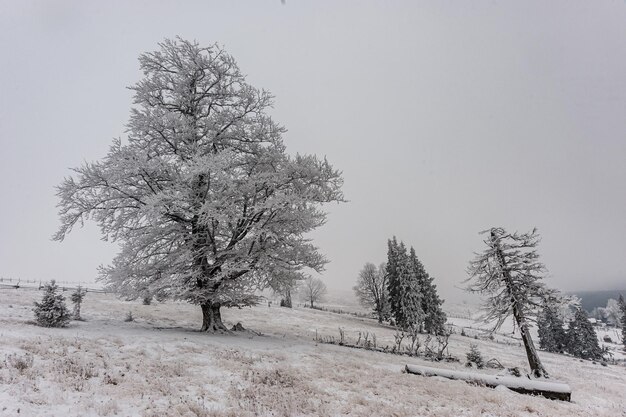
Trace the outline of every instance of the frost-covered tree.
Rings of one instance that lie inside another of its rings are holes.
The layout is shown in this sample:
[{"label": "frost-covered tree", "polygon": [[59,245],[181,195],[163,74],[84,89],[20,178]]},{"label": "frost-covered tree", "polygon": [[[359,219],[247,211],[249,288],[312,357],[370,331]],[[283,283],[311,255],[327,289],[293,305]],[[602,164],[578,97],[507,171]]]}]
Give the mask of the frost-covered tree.
[{"label": "frost-covered tree", "polygon": [[585,359],[602,359],[603,353],[598,341],[597,335],[587,316],[586,312],[582,308],[578,307],[575,311],[574,318],[569,322],[569,326],[567,332],[567,351],[574,356]]},{"label": "frost-covered tree", "polygon": [[546,268],[540,261],[536,249],[539,239],[536,229],[529,233],[521,234],[515,233],[511,234],[500,228],[493,228],[481,233],[489,233],[484,242],[488,248],[473,259],[468,269],[467,290],[487,296],[484,307],[486,313],[485,320],[495,322],[494,330],[499,328],[507,318],[513,316],[521,334],[531,371],[535,377],[549,377],[539,358],[530,334],[530,326],[544,300],[555,294],[541,282]]},{"label": "frost-covered tree", "polygon": [[80,313],[81,307],[82,302],[86,294],[86,290],[85,290],[80,286],[71,294],[70,298],[74,306],[73,311],[73,320],[82,320]]},{"label": "frost-covered tree", "polygon": [[392,240],[388,240],[388,257],[387,268],[389,300],[389,306],[391,314],[395,321],[396,326],[406,330],[416,329],[422,325],[424,317],[424,313],[422,309],[422,296],[421,291],[415,270],[406,248],[403,242],[397,243],[395,236]]},{"label": "frost-covered tree", "polygon": [[618,300],[618,304],[620,308],[621,314],[621,328],[622,342],[625,348],[626,348],[626,302],[622,294],[620,294]]},{"label": "frost-covered tree", "polygon": [[35,307],[33,310],[35,315],[37,324],[44,327],[65,327],[71,319],[71,314],[66,305],[65,299],[62,295],[57,293],[58,287],[53,279],[50,283],[44,286],[44,294],[40,303],[36,302],[34,303]]},{"label": "frost-covered tree", "polygon": [[327,293],[327,288],[324,282],[321,279],[310,276],[303,281],[301,292],[303,300],[309,303],[311,308],[313,308],[315,303],[324,301],[325,297]]},{"label": "frost-covered tree", "polygon": [[368,308],[372,308],[378,319],[378,322],[381,323],[389,317],[389,309],[386,265],[383,263],[377,267],[372,263],[367,262],[359,273],[357,280],[357,284],[353,287],[355,294],[362,305]]},{"label": "frost-covered tree", "polygon": [[221,318],[220,307],[247,306],[258,301],[255,291],[266,287],[272,274],[309,268],[320,271],[326,262],[306,234],[325,223],[325,212],[320,208],[323,203],[343,200],[341,175],[328,162],[309,155],[288,156],[282,138],[285,129],[267,115],[273,96],[248,84],[232,56],[217,46],[201,47],[197,43],[178,39],[164,41],[156,51],[142,54],[139,60],[144,77],[134,87],[134,103],[124,140],[115,139],[104,159],[79,166],[58,188],[61,225],[54,239],[62,241],[75,225],[90,219],[97,222],[105,238],[119,243],[121,249],[110,266],[103,268],[99,277],[111,288],[131,299],[152,295],[159,299],[170,298],[200,305],[203,316],[202,331],[226,330]]},{"label": "frost-covered tree", "polygon": [[567,343],[567,337],[563,320],[559,314],[558,306],[551,302],[546,300],[540,313],[537,318],[539,344],[540,348],[548,352],[561,353],[566,349]]},{"label": "frost-covered tree", "polygon": [[434,282],[434,278],[427,273],[423,265],[419,260],[413,247],[410,248],[410,260],[417,285],[421,294],[421,308],[423,312],[423,329],[426,333],[441,334],[445,334],[445,324],[447,319],[445,314],[442,309],[443,300],[439,298]]},{"label": "frost-covered tree", "polygon": [[607,304],[603,311],[605,317],[608,323],[614,326],[619,327],[621,324],[621,312],[618,300],[612,298],[607,300]]},{"label": "frost-covered tree", "polygon": [[467,365],[471,366],[472,363],[475,364],[478,369],[484,368],[485,362],[483,358],[481,353],[476,344],[470,344],[470,351],[466,352]]},{"label": "frost-covered tree", "polygon": [[284,270],[273,274],[270,279],[269,285],[275,294],[281,296],[281,306],[284,307],[292,308],[292,295],[297,292],[302,281],[306,279],[303,273],[295,271]]}]

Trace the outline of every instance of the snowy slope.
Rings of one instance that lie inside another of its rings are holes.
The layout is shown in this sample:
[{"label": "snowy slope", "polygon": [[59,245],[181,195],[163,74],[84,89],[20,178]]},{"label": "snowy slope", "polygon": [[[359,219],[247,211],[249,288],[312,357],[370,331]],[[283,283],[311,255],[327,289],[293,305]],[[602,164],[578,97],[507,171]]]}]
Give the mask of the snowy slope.
[{"label": "snowy slope", "polygon": [[[308,309],[283,309],[264,305],[253,308],[226,310],[223,315],[228,325],[240,321],[247,327],[263,334],[208,335],[197,332],[200,322],[200,308],[180,303],[160,303],[148,306],[119,300],[110,295],[88,293],[82,310],[86,322],[74,322],[66,329],[44,329],[28,323],[32,318],[32,302],[41,298],[39,291],[3,289],[0,294],[0,416],[28,416],[229,416],[276,415],[339,416],[626,416],[626,368],[622,366],[603,366],[562,356],[540,352],[544,364],[553,377],[572,387],[572,404],[436,378],[428,378],[402,373],[405,363],[440,367],[460,371],[465,369],[462,363],[433,363],[419,359],[319,343],[313,341],[314,335],[339,337],[338,327],[345,329],[347,339],[355,342],[359,332],[375,333],[378,345],[393,344],[394,330],[369,319]],[[486,360],[495,357],[505,366],[527,368],[523,350],[512,337],[493,341],[455,335],[450,338],[449,353],[463,359],[471,343],[477,343]],[[133,323],[122,321],[130,309],[136,319]]]}]

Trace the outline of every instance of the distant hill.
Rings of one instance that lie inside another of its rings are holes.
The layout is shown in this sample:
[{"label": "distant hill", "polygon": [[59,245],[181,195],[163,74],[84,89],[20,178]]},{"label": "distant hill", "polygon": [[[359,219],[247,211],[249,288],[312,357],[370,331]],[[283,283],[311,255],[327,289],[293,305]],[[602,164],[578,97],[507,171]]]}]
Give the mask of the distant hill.
[{"label": "distant hill", "polygon": [[581,302],[582,306],[586,311],[591,312],[594,308],[599,307],[605,307],[609,298],[617,299],[620,293],[626,297],[626,289],[623,290],[612,290],[590,291],[573,291],[568,293],[568,294],[577,296],[581,298]]}]

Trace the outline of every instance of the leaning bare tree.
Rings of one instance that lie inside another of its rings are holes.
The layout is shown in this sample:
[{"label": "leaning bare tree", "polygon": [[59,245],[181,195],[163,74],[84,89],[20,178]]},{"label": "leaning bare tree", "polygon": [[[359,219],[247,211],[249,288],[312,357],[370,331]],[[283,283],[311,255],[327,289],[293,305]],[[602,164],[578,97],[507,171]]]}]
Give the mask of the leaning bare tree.
[{"label": "leaning bare tree", "polygon": [[521,234],[515,233],[511,234],[500,228],[493,228],[481,233],[489,233],[484,242],[488,248],[471,262],[468,271],[468,291],[488,295],[485,304],[486,315],[484,320],[495,321],[495,329],[499,328],[509,316],[513,316],[521,334],[531,371],[535,377],[549,377],[538,356],[530,334],[529,328],[544,300],[554,296],[554,292],[546,288],[541,281],[546,267],[540,262],[536,248],[540,238],[535,229],[529,233]]},{"label": "leaning bare tree", "polygon": [[218,46],[200,47],[197,43],[177,39],[163,41],[157,51],[142,54],[139,59],[144,78],[133,87],[134,101],[125,139],[114,140],[107,155],[100,161],[82,164],[58,188],[61,225],[54,239],[62,241],[75,225],[89,219],[97,221],[105,238],[119,242],[121,250],[110,265],[101,270],[101,277],[110,287],[130,298],[151,296],[181,300],[200,305],[203,316],[202,331],[225,330],[219,308],[251,305],[257,301],[255,291],[266,287],[272,274],[309,268],[320,271],[326,261],[305,234],[325,223],[325,213],[320,209],[323,202],[342,201],[341,176],[328,162],[309,155],[288,156],[282,138],[284,131],[267,113],[272,104],[272,95],[248,84],[233,58]]},{"label": "leaning bare tree", "polygon": [[353,289],[360,303],[364,306],[373,309],[377,316],[379,324],[389,315],[386,264],[382,263],[378,268],[372,263],[367,262],[359,273],[356,284]]},{"label": "leaning bare tree", "polygon": [[301,289],[302,293],[302,297],[305,301],[309,303],[312,309],[314,307],[314,303],[323,301],[325,296],[327,293],[327,288],[324,282],[320,279],[309,276],[303,283]]}]

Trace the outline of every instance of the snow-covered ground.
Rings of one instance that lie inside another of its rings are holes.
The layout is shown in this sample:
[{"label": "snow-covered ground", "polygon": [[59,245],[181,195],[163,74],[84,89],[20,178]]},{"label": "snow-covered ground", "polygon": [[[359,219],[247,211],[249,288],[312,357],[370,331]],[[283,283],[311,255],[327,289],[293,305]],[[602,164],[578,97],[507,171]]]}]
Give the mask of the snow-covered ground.
[{"label": "snow-covered ground", "polygon": [[[66,329],[47,329],[32,325],[32,302],[41,298],[41,292],[27,289],[0,289],[0,416],[290,416],[294,415],[325,416],[351,415],[358,416],[626,416],[626,367],[619,365],[604,366],[559,355],[539,352],[544,364],[554,379],[567,383],[573,390],[571,403],[555,401],[433,377],[428,378],[401,372],[407,363],[466,371],[462,362],[471,342],[477,344],[485,359],[497,358],[504,366],[526,368],[526,359],[517,339],[505,334],[497,334],[492,342],[473,320],[472,307],[451,305],[451,315],[454,323],[467,329],[468,336],[460,336],[460,331],[450,337],[449,353],[460,358],[462,363],[432,363],[426,360],[314,342],[314,337],[339,337],[339,327],[344,328],[347,340],[354,343],[360,333],[375,334],[378,346],[393,345],[394,330],[370,320],[342,314],[299,308],[291,310],[265,304],[253,308],[226,310],[223,315],[226,323],[231,325],[239,321],[262,336],[250,332],[227,335],[213,335],[197,332],[201,321],[200,308],[182,303],[158,303],[146,306],[136,302],[119,301],[113,295],[88,293],[82,311],[85,322],[74,322]],[[135,321],[124,322],[127,311],[132,311]]]}]

